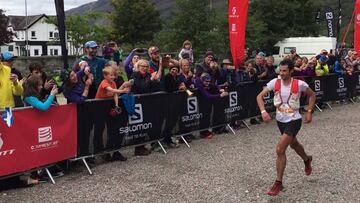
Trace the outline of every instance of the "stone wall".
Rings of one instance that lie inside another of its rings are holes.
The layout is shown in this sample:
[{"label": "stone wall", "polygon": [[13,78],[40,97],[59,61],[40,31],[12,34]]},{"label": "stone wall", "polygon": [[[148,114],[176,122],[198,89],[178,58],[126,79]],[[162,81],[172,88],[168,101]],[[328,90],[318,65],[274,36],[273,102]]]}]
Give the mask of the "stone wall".
[{"label": "stone wall", "polygon": [[[63,64],[62,57],[60,56],[42,56],[40,57],[19,57],[14,60],[14,64],[13,67],[19,70],[24,76],[29,74],[29,70],[28,67],[30,63],[38,63],[42,65],[45,72],[50,75],[54,75],[55,73],[59,73],[59,71],[63,68]],[[72,67],[72,65],[76,59],[75,56],[69,56],[68,62],[70,67]]]}]

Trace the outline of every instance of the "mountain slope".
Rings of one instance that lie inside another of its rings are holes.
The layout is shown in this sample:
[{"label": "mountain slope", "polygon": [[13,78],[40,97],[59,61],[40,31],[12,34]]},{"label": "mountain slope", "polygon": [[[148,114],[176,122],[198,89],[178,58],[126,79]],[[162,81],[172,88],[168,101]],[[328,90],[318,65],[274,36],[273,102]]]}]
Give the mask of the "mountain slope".
[{"label": "mountain slope", "polygon": [[[89,11],[98,12],[105,12],[109,13],[113,12],[113,8],[111,4],[111,0],[100,0],[93,2],[82,5],[76,8],[71,9],[67,11],[66,10],[66,15],[68,15],[81,14]],[[176,10],[176,1],[174,0],[152,0],[160,11],[161,17],[168,17],[175,8]],[[213,5],[213,8],[216,8],[225,9],[227,5],[227,0],[211,0]]]}]

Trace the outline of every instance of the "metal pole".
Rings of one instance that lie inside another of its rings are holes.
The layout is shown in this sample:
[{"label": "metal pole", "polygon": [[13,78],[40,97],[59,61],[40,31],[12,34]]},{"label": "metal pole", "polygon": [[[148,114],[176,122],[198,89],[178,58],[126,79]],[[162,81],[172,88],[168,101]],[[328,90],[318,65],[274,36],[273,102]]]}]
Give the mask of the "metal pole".
[{"label": "metal pole", "polygon": [[339,11],[338,15],[337,30],[337,43],[339,43],[340,33],[341,25],[342,15],[341,0],[338,0],[338,9],[339,9],[338,13]]},{"label": "metal pole", "polygon": [[[26,55],[24,56],[26,56],[30,55],[28,53],[28,21],[27,6],[27,0],[25,0],[25,17],[26,25],[25,34],[26,48],[25,47],[26,51]],[[27,63],[27,60],[26,61]]]}]

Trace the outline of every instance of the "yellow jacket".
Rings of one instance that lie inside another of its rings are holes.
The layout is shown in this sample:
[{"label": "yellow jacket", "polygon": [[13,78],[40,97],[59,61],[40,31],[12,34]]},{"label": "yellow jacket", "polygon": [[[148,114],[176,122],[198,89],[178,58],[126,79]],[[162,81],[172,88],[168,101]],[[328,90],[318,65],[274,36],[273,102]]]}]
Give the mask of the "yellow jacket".
[{"label": "yellow jacket", "polygon": [[0,62],[0,109],[6,107],[14,107],[15,105],[13,95],[19,96],[23,94],[23,88],[20,82],[18,80],[17,85],[14,85],[10,79],[11,72],[11,68],[10,67],[5,65]]}]

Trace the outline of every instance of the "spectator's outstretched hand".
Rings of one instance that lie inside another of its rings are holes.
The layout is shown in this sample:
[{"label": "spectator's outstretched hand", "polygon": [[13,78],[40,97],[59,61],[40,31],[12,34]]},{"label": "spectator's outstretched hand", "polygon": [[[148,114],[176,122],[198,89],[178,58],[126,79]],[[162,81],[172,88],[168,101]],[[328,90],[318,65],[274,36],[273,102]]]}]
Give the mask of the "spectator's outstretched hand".
[{"label": "spectator's outstretched hand", "polygon": [[93,81],[92,78],[88,78],[85,82],[85,86],[90,87],[91,86]]},{"label": "spectator's outstretched hand", "polygon": [[54,95],[58,94],[58,89],[56,85],[53,85],[53,87],[50,93],[51,95],[56,96]]},{"label": "spectator's outstretched hand", "polygon": [[224,97],[229,95],[228,92],[222,92],[220,95],[220,97]]},{"label": "spectator's outstretched hand", "polygon": [[125,88],[123,89],[124,93],[128,94],[129,92],[130,94],[130,88]]},{"label": "spectator's outstretched hand", "polygon": [[44,89],[48,90],[53,87],[55,83],[53,79],[49,79],[51,80],[46,80],[44,84]]},{"label": "spectator's outstretched hand", "polygon": [[15,85],[17,85],[18,77],[16,74],[11,74],[10,79],[13,83]]}]

